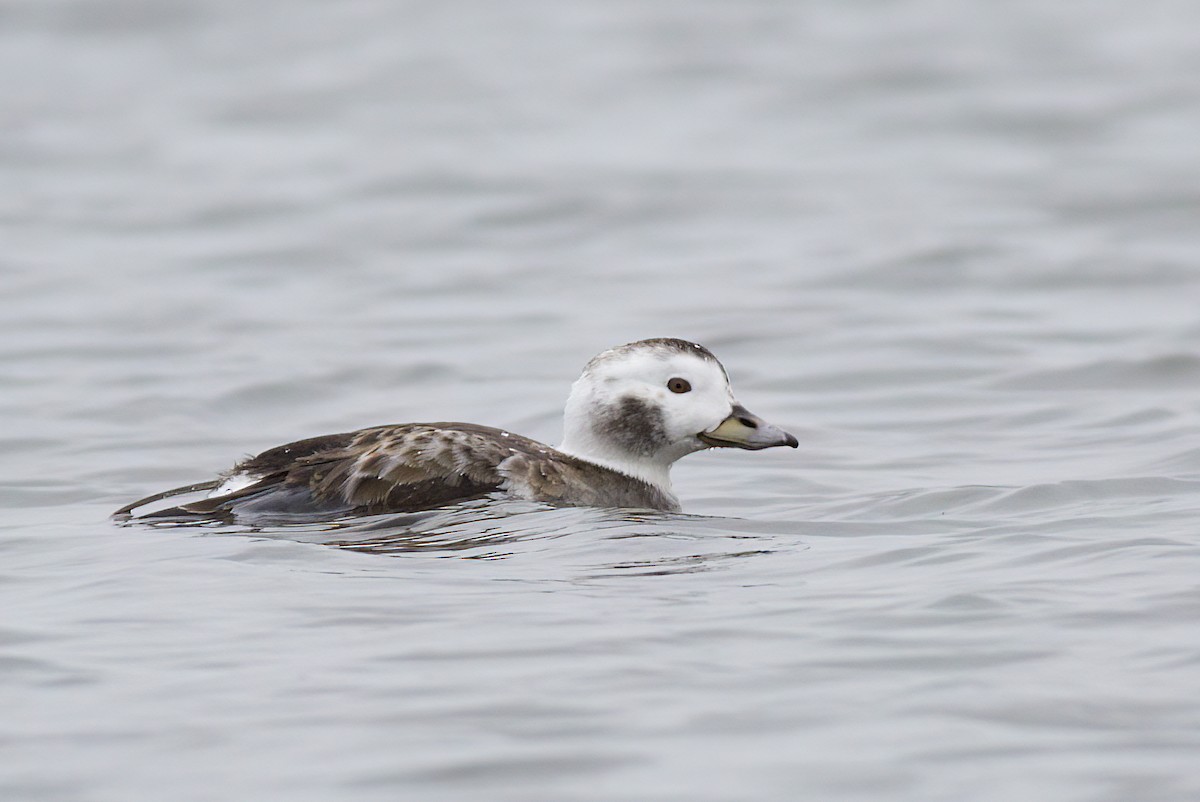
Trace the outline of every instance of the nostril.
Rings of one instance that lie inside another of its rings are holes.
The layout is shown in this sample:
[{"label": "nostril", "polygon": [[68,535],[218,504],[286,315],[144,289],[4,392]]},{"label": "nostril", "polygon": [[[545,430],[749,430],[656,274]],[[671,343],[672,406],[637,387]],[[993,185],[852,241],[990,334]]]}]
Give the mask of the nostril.
[{"label": "nostril", "polygon": [[756,421],[748,417],[737,417],[738,422],[750,429],[757,429],[758,425]]}]

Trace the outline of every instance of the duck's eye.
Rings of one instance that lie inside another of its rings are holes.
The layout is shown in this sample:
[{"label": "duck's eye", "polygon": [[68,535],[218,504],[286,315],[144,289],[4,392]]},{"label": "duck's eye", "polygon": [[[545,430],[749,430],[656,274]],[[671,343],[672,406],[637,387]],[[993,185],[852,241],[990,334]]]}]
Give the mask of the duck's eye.
[{"label": "duck's eye", "polygon": [[690,383],[685,379],[677,377],[668,379],[667,386],[670,391],[677,394],[687,393],[692,389]]}]

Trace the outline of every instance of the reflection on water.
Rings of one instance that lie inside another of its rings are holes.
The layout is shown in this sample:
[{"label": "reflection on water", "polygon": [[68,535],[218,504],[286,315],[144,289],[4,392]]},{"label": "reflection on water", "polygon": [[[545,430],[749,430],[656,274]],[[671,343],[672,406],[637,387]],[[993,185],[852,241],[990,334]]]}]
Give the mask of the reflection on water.
[{"label": "reflection on water", "polygon": [[[324,545],[355,552],[384,555],[424,554],[471,559],[503,559],[518,556],[532,549],[553,548],[541,542],[568,537],[616,539],[645,538],[652,542],[681,540],[699,543],[713,543],[717,536],[754,538],[752,533],[738,533],[739,520],[645,510],[582,508],[557,508],[549,505],[494,497],[469,501],[426,512],[321,520],[305,516],[286,516],[287,520],[273,520],[268,516],[253,523],[232,524],[207,522],[137,521],[122,522],[123,526],[163,530],[201,529],[208,535],[266,538]],[[650,573],[670,573],[705,570],[709,561],[769,554],[770,549],[728,552],[716,551],[703,554],[669,554],[656,558],[614,563],[597,568]],[[761,529],[778,534],[788,529],[776,522]]]},{"label": "reflection on water", "polygon": [[511,556],[515,553],[502,547],[519,541],[542,540],[564,536],[574,531],[603,530],[606,526],[619,527],[630,520],[622,511],[562,511],[538,504],[505,500],[478,500],[429,514],[381,516],[361,524],[350,524],[337,529],[335,538],[326,541],[331,545],[356,551],[380,554],[395,554],[420,551],[431,552],[471,552],[460,555],[470,559],[497,559]]}]

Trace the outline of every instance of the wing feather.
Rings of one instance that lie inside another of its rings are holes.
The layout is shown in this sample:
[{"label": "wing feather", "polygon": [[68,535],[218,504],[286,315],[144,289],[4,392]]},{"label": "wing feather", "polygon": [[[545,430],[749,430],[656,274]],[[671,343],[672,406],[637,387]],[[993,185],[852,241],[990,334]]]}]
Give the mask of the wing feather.
[{"label": "wing feather", "polygon": [[[679,509],[674,497],[645,482],[561,453],[534,440],[489,427],[460,423],[418,423],[378,427],[302,440],[270,449],[237,465],[227,476],[245,476],[250,483],[233,492],[150,513],[152,517],[197,520],[232,520],[240,512],[252,514],[368,514],[416,512],[504,490],[522,498],[556,504]],[[120,510],[126,516],[139,505],[175,494],[171,490]],[[220,485],[216,481],[181,489],[206,489]]]},{"label": "wing feather", "polygon": [[503,488],[505,481],[497,466],[517,450],[528,451],[543,447],[531,440],[486,427],[457,423],[429,423],[385,426],[303,440],[273,448],[238,464],[230,474],[254,477],[254,483],[226,496],[216,496],[154,513],[154,517],[230,518],[238,509],[260,513],[318,513],[368,514],[418,511],[484,495]]}]

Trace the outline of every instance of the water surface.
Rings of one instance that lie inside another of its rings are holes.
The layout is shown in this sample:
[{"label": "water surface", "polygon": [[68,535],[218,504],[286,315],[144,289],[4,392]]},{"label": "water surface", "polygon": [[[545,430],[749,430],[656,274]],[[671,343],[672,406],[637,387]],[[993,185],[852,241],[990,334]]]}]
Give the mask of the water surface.
[{"label": "water surface", "polygon": [[[1200,797],[1200,392],[1200,55],[1195,4],[870,2],[504,3],[17,0],[0,9],[0,237],[0,551],[0,792],[9,800],[413,799],[612,800],[1188,800]],[[419,521],[380,520],[267,529],[116,527],[106,515],[134,497],[210,477],[243,455],[304,436],[390,422],[447,419],[489,423],[555,443],[567,388],[589,356],[613,344],[663,334],[697,339],[718,353],[747,407],[799,435],[800,451],[696,454],[674,471],[685,515],[475,504]]]}]

